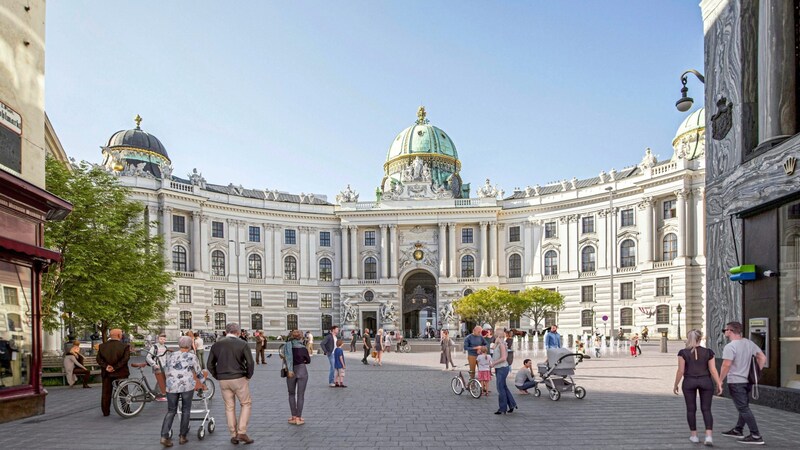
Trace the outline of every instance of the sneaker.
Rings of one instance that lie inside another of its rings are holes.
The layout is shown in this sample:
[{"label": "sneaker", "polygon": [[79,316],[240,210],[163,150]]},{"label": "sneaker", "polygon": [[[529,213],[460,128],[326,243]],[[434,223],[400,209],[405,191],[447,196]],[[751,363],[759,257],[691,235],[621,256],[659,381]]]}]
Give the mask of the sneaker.
[{"label": "sneaker", "polygon": [[724,436],[732,437],[738,439],[743,439],[744,437],[743,433],[742,432],[735,429],[731,429],[731,430],[724,432],[720,433]]},{"label": "sneaker", "polygon": [[703,442],[705,446],[712,447],[713,445],[713,440],[711,436],[706,436],[704,442]]},{"label": "sneaker", "polygon": [[755,437],[755,436],[751,434],[739,441],[739,443],[746,444],[760,445],[764,445],[764,440],[760,437]]},{"label": "sneaker", "polygon": [[337,387],[337,384],[335,383],[331,383],[330,382],[329,387]]},{"label": "sneaker", "polygon": [[155,401],[160,402],[166,402],[167,400],[167,398],[165,397],[156,397]]},{"label": "sneaker", "polygon": [[698,443],[700,442],[698,437],[696,436],[690,436],[689,439],[690,442],[694,443]]}]

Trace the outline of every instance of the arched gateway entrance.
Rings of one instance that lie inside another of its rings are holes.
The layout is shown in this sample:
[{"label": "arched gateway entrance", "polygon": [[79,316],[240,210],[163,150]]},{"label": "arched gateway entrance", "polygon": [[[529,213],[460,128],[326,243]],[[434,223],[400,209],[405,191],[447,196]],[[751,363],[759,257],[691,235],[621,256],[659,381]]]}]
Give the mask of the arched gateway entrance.
[{"label": "arched gateway entrance", "polygon": [[410,273],[403,285],[402,305],[404,337],[418,337],[436,329],[438,325],[437,310],[436,280],[430,273],[423,271]]}]

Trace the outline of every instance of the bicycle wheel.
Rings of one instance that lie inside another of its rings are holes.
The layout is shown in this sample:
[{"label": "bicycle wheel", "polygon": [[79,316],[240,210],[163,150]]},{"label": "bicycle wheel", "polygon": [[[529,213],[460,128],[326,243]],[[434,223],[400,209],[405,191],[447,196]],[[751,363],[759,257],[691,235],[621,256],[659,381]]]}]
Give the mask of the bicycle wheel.
[{"label": "bicycle wheel", "polygon": [[401,351],[404,353],[410,353],[411,349],[410,344],[406,343],[402,345],[401,346]]},{"label": "bicycle wheel", "polygon": [[473,398],[477,399],[481,397],[482,392],[482,388],[481,384],[478,380],[474,379],[470,379],[468,383],[468,388],[470,393]]},{"label": "bicycle wheel", "polygon": [[451,381],[451,388],[454,394],[458,395],[462,394],[464,390],[464,386],[463,383],[459,377],[454,377]]},{"label": "bicycle wheel", "polygon": [[139,414],[143,409],[148,400],[145,388],[139,380],[127,380],[120,383],[114,393],[112,400],[114,408],[118,415],[124,418],[130,418]]},{"label": "bicycle wheel", "polygon": [[206,398],[209,400],[213,399],[215,393],[216,387],[214,382],[210,378],[206,378],[206,379],[203,383],[206,388],[200,395],[196,390],[195,395],[196,398]]}]

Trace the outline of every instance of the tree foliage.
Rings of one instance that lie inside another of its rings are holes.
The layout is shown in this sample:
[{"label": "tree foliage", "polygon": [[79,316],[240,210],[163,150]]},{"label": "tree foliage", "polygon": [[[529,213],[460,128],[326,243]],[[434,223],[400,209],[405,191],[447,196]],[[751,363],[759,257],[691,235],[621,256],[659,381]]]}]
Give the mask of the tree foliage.
[{"label": "tree foliage", "polygon": [[527,305],[524,299],[519,296],[508,291],[494,287],[490,287],[476,291],[469,295],[454,302],[454,311],[465,320],[481,323],[489,323],[494,329],[499,322],[510,320],[511,317],[518,317],[524,313],[527,309]]},{"label": "tree foliage", "polygon": [[67,319],[71,327],[81,329],[99,325],[104,340],[108,329],[117,327],[127,330],[137,327],[145,327],[162,317],[174,295],[171,274],[166,272],[161,238],[148,236],[150,224],[143,220],[143,205],[129,199],[129,190],[118,184],[117,180],[101,168],[84,162],[72,165],[72,170],[49,157],[46,164],[46,181],[48,190],[73,204],[73,212],[63,221],[47,222],[45,230],[45,245],[62,253],[62,262],[51,267],[43,280],[43,318],[45,329],[51,330],[57,327],[62,318]]},{"label": "tree foliage", "polygon": [[533,329],[538,330],[539,325],[545,317],[548,312],[555,312],[563,310],[565,306],[564,296],[556,291],[546,289],[539,287],[531,287],[517,294],[517,296],[523,299],[526,307],[522,314],[531,318],[533,323]]}]

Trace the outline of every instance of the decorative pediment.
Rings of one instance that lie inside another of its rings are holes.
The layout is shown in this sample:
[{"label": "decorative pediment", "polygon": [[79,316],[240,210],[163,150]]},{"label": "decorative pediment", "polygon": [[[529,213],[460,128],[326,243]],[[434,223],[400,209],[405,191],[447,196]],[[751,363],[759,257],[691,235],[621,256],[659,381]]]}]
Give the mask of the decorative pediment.
[{"label": "decorative pediment", "polygon": [[505,250],[507,254],[518,252],[519,253],[524,253],[524,247],[520,245],[509,245],[507,246],[506,246]]},{"label": "decorative pediment", "polygon": [[667,223],[666,224],[658,229],[659,232],[663,235],[670,233],[678,233],[678,229],[675,223]]},{"label": "decorative pediment", "polygon": [[579,247],[587,244],[591,244],[596,245],[599,243],[599,239],[595,237],[588,236],[583,238],[578,241]]},{"label": "decorative pediment", "polygon": [[318,259],[323,257],[334,258],[335,256],[334,252],[333,252],[329,250],[319,250],[315,253]]},{"label": "decorative pediment", "polygon": [[632,239],[638,241],[638,237],[640,233],[638,231],[630,230],[625,230],[623,231],[618,233],[617,236],[618,240]]},{"label": "decorative pediment", "polygon": [[555,250],[560,251],[561,244],[556,242],[546,242],[542,247],[543,252],[544,251],[551,250]]},{"label": "decorative pediment", "polygon": [[177,245],[181,245],[188,248],[190,244],[189,243],[188,239],[182,236],[177,236],[179,237],[173,237],[171,241],[172,246]]}]

